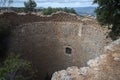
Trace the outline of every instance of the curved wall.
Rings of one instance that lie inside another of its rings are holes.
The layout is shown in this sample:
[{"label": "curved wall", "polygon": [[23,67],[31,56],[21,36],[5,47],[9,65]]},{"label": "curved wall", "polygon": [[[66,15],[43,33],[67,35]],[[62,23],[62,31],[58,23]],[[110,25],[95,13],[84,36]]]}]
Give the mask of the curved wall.
[{"label": "curved wall", "polygon": [[[53,16],[43,17],[30,15],[27,17],[28,15],[16,15],[15,20],[18,20],[16,21],[11,21],[14,25],[15,26],[10,37],[9,48],[9,52],[22,54],[24,58],[32,62],[34,69],[37,70],[39,79],[44,80],[46,74],[51,74],[56,71],[59,70],[67,68],[65,67],[73,66],[77,66],[82,67],[80,66],[85,66],[87,61],[92,58],[94,58],[99,55],[103,53],[105,41],[105,36],[104,32],[100,29],[98,24],[93,20],[85,20],[78,18],[78,16],[73,15],[65,13],[58,13],[56,14],[51,15]],[[66,48],[70,48],[71,49],[70,54],[67,53]],[[7,15],[10,21],[13,18],[8,15]],[[21,25],[20,23],[21,21]]]}]

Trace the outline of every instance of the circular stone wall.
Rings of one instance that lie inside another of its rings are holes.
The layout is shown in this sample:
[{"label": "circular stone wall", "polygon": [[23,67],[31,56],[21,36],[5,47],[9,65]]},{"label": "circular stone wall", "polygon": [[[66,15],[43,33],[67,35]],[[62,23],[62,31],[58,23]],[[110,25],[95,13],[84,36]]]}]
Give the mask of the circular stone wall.
[{"label": "circular stone wall", "polygon": [[104,33],[97,29],[89,25],[83,25],[82,23],[76,22],[34,22],[32,23],[24,24],[16,27],[13,32],[11,36],[9,47],[9,52],[22,54],[23,57],[28,60],[32,63],[35,70],[37,70],[39,79],[44,80],[47,74],[51,74],[56,71],[59,70],[64,69],[70,66],[85,66],[87,61],[92,58],[93,58],[102,53],[104,45],[104,41],[105,37]]}]

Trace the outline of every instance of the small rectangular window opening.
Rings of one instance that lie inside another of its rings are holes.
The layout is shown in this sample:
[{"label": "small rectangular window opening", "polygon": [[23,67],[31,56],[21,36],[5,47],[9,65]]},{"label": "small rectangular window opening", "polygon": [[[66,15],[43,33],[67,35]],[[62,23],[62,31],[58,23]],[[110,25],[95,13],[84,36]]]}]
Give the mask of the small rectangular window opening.
[{"label": "small rectangular window opening", "polygon": [[65,49],[66,54],[71,54],[72,53],[72,49],[68,47],[66,47],[66,51]]}]

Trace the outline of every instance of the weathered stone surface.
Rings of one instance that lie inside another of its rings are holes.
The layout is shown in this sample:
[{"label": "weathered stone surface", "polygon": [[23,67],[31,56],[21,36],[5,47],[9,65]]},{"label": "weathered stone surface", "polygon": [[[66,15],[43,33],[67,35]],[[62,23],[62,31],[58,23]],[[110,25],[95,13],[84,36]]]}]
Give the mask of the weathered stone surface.
[{"label": "weathered stone surface", "polygon": [[106,46],[105,47],[105,51],[117,51],[115,50],[119,48],[116,46],[120,46],[120,39],[117,40],[111,43]]},{"label": "weathered stone surface", "polygon": [[[110,53],[106,52],[105,54],[101,55],[98,57],[94,59],[90,60],[87,62],[88,66],[88,67],[77,68],[77,69],[76,71],[76,67],[69,67],[68,69],[64,70],[64,73],[68,74],[69,74],[69,76],[70,77],[74,80],[120,80],[120,44],[119,39],[115,41],[108,45],[109,47],[110,45],[109,52]],[[63,77],[65,78],[68,77],[68,76],[68,75],[64,76],[60,75],[63,74],[63,72],[61,71],[57,71],[59,72],[55,72],[53,75],[52,80],[64,80],[60,78]],[[72,79],[68,79],[66,80],[70,80]]]},{"label": "weathered stone surface", "polygon": [[[62,12],[58,12],[49,16],[38,15],[34,14],[22,14],[10,13],[6,13],[0,14],[0,19],[3,19],[8,20],[13,27],[14,29],[10,37],[9,48],[8,52],[11,53],[17,53],[22,54],[24,58],[32,62],[33,67],[36,69],[39,75],[40,79],[44,79],[45,76],[54,72],[57,70],[65,69],[66,67],[73,66],[79,66],[79,67],[87,65],[87,61],[98,56],[104,52],[104,47],[106,43],[106,37],[105,32],[107,31],[100,27],[100,26],[94,18],[90,18],[88,17],[82,18],[78,16],[75,15]],[[72,50],[71,54],[66,54],[66,47],[70,48]],[[83,69],[82,70],[83,70],[80,74],[83,74],[87,72]],[[69,76],[67,79],[71,79]]]}]

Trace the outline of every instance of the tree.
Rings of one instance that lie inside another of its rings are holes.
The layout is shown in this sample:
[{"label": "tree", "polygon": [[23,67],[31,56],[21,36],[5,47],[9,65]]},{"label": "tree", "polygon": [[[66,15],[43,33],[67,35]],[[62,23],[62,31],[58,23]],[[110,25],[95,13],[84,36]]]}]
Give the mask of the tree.
[{"label": "tree", "polygon": [[33,0],[29,0],[26,2],[24,2],[25,10],[27,12],[33,12],[34,11],[36,6],[37,6],[36,2]]},{"label": "tree", "polygon": [[98,6],[95,11],[97,16],[97,19],[101,25],[108,25],[108,29],[111,29],[110,33],[109,31],[109,36],[114,40],[118,38],[120,38],[120,0],[94,0],[93,4],[94,3],[97,3],[98,5]]},{"label": "tree", "polygon": [[43,14],[46,15],[51,15],[53,13],[53,9],[50,7],[47,8],[42,10]]},{"label": "tree", "polygon": [[[27,80],[31,79],[32,75],[33,77],[33,72],[31,70],[31,66],[29,62],[22,59],[21,60],[19,55],[10,54],[7,58],[2,64],[1,62],[0,69],[0,80]],[[29,72],[29,75],[25,75],[27,74],[23,72],[28,71],[30,71],[26,73],[28,74]]]},{"label": "tree", "polygon": [[72,7],[69,11],[69,13],[72,13],[77,14],[73,8]]},{"label": "tree", "polygon": [[69,11],[67,7],[66,6],[63,10],[65,10],[63,11],[68,13]]},{"label": "tree", "polygon": [[70,13],[77,14],[73,8],[66,8],[68,7],[62,8],[53,8],[50,7],[42,9],[42,13],[45,15],[51,15],[52,13],[56,13],[58,11],[63,11],[67,13]]}]

